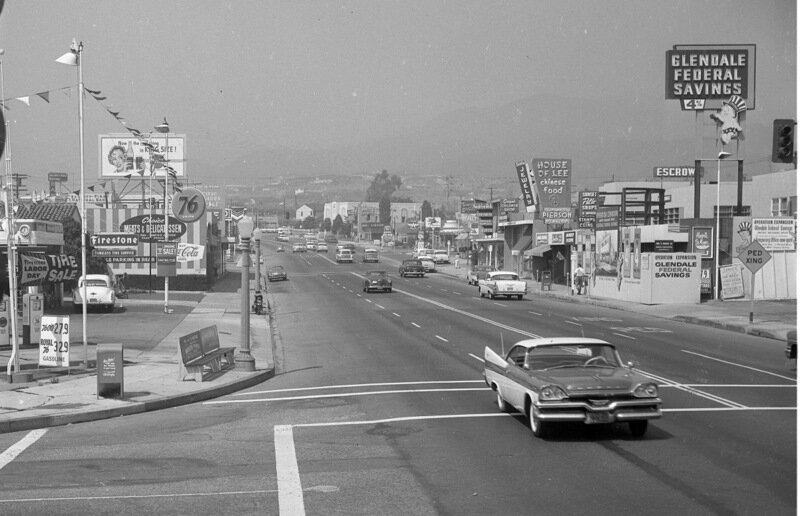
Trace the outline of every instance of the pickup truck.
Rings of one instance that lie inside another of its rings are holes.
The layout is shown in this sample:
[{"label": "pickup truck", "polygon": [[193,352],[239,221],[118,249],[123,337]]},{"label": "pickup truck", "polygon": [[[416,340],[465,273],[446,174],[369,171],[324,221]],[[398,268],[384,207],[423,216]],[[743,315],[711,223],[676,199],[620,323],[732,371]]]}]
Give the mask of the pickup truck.
[{"label": "pickup truck", "polygon": [[498,296],[505,296],[509,298],[516,296],[520,301],[526,293],[527,295],[527,284],[524,280],[520,280],[518,274],[512,271],[494,271],[488,273],[486,278],[478,280],[478,292],[480,297],[487,295],[491,300]]},{"label": "pickup truck", "polygon": [[399,267],[399,276],[402,277],[411,276],[415,276],[424,277],[425,272],[422,264],[420,260],[416,259],[407,259],[402,261],[401,265]]}]

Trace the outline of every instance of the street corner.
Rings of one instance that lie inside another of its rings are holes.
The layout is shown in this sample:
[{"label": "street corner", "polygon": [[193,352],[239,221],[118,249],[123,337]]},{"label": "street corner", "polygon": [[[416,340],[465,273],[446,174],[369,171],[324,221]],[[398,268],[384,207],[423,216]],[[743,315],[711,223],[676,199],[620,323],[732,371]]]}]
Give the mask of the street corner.
[{"label": "street corner", "polygon": [[29,410],[44,406],[50,399],[50,397],[38,394],[26,392],[23,390],[9,390],[0,392],[0,416],[6,414]]}]

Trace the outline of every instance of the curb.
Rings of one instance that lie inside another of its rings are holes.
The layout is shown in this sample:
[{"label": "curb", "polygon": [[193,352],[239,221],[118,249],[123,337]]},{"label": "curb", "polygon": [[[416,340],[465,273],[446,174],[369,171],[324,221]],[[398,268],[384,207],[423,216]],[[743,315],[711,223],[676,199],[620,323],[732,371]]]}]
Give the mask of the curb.
[{"label": "curb", "polygon": [[0,433],[6,433],[87,422],[131,415],[189,404],[207,400],[251,387],[272,378],[275,372],[273,367],[256,373],[248,377],[191,393],[163,397],[155,400],[140,402],[131,402],[123,406],[80,412],[47,416],[41,415],[11,419],[0,423]]}]

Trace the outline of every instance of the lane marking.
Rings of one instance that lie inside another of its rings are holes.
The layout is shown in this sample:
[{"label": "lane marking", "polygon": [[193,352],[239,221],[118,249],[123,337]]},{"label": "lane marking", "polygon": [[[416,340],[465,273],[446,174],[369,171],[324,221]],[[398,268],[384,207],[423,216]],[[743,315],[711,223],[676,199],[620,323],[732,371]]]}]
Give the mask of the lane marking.
[{"label": "lane marking", "polygon": [[446,342],[450,342],[445,338],[444,338],[438,335],[435,335],[435,339],[436,338],[440,340]]},{"label": "lane marking", "polygon": [[494,302],[492,303],[498,306],[504,307],[508,306],[508,305],[497,302]]},{"label": "lane marking", "polygon": [[374,303],[376,307],[378,307],[380,309],[386,309],[383,306],[377,303]]},{"label": "lane marking", "polygon": [[410,323],[417,328],[421,328],[422,327],[418,324],[414,322]]},{"label": "lane marking", "polygon": [[414,416],[390,418],[371,420],[322,422],[318,423],[302,423],[293,425],[296,427],[310,428],[317,427],[367,425],[414,421],[454,419],[475,418],[515,417],[516,413],[498,413],[464,414],[448,414],[425,416]]},{"label": "lane marking", "polygon": [[396,313],[397,312],[392,312],[392,314],[399,318],[400,316],[401,318],[400,314]]},{"label": "lane marking", "polygon": [[631,340],[636,340],[636,338],[625,334],[617,333],[612,332],[612,334],[617,336],[625,338]]},{"label": "lane marking", "polygon": [[259,395],[275,393],[322,390],[335,389],[379,387],[406,385],[429,385],[485,383],[481,380],[452,380],[448,381],[419,381],[397,382],[364,383],[358,384],[342,384],[322,386],[307,387],[245,392],[233,393],[230,396],[236,396]]},{"label": "lane marking", "polygon": [[274,442],[278,491],[279,514],[304,516],[305,512],[302,488],[297,460],[293,435],[293,429],[291,425],[275,425],[274,430]]},{"label": "lane marking", "polygon": [[666,385],[700,397],[726,406],[730,408],[746,408],[746,406],[719,396],[703,391],[699,389],[667,379],[651,373],[640,370],[636,370],[642,375],[648,377]]},{"label": "lane marking", "polygon": [[535,312],[531,311],[528,311],[528,313],[533,314],[531,315],[542,316],[542,314],[540,313]]},{"label": "lane marking", "polygon": [[369,299],[367,299],[365,298],[364,300],[369,303],[371,303],[373,302]]},{"label": "lane marking", "polygon": [[18,456],[26,449],[42,437],[47,431],[47,429],[38,429],[32,431],[27,434],[19,441],[0,454],[0,470],[15,459]]},{"label": "lane marking", "polygon": [[[101,500],[148,499],[190,497],[229,496],[252,495],[259,495],[277,493],[277,490],[249,490],[245,491],[232,491],[210,492],[186,493],[151,494],[143,495],[121,495],[64,497],[5,499],[0,499],[0,503],[19,503],[65,501],[84,501]],[[318,490],[313,487],[308,489],[309,491]]]},{"label": "lane marking", "polygon": [[698,353],[686,350],[681,350],[682,352],[711,360],[716,361],[730,365],[743,368],[770,375],[783,379],[791,381],[796,383],[797,381],[795,378],[789,377],[771,372],[737,363]]},{"label": "lane marking", "polygon": [[232,400],[217,400],[207,401],[202,404],[209,405],[247,403],[286,401],[311,400],[318,399],[356,397],[376,395],[385,395],[411,393],[452,392],[485,391],[488,388],[484,386],[475,388],[442,388],[420,389],[403,389],[379,391],[366,391],[339,393],[299,396],[291,396],[272,398],[244,399]]},{"label": "lane marking", "polygon": [[567,324],[569,324],[580,327],[583,325],[581,324],[573,321],[567,320],[563,321]]},{"label": "lane marking", "polygon": [[[723,388],[789,388],[793,389],[797,388],[797,385],[785,384],[682,384],[688,387],[700,387]],[[664,385],[664,387],[674,387],[671,385]]]},{"label": "lane marking", "polygon": [[477,360],[482,363],[485,363],[485,360],[482,358],[477,356],[472,353],[468,353],[468,357],[469,356]]}]

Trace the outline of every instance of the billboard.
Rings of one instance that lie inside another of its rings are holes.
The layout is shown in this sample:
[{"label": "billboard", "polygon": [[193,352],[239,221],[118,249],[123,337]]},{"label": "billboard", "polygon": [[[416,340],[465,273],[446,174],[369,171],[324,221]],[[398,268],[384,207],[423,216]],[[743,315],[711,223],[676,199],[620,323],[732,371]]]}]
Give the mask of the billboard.
[{"label": "billboard", "polygon": [[579,202],[578,225],[579,228],[588,229],[594,229],[597,211],[597,203],[598,191],[583,191],[579,193]]},{"label": "billboard", "polygon": [[733,45],[674,45],[672,50],[666,51],[666,99],[679,100],[683,109],[720,109],[723,101],[736,94],[746,100],[747,109],[755,109],[755,94],[756,44],[735,44]]},{"label": "billboard", "polygon": [[539,201],[539,197],[536,180],[526,162],[518,162],[516,165],[516,170],[522,193],[523,201],[526,207],[526,211],[530,213],[536,211]]},{"label": "billboard", "polygon": [[177,134],[153,134],[140,139],[133,136],[129,133],[121,134],[100,134],[99,139],[99,178],[123,178],[129,175],[136,174],[149,177],[152,171],[155,177],[163,178],[166,170],[161,166],[165,159],[175,172],[174,177],[185,177],[185,135]]},{"label": "billboard", "polygon": [[571,159],[534,159],[532,163],[532,175],[535,180],[541,205],[542,217],[546,224],[565,224],[570,222],[572,218],[571,197]]}]

